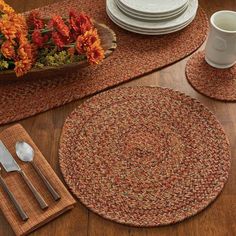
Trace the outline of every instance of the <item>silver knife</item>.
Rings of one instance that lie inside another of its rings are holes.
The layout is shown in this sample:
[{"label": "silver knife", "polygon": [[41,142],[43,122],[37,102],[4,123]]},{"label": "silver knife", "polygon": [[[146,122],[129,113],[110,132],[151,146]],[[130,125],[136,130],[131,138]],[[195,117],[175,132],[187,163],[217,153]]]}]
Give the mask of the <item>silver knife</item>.
[{"label": "silver knife", "polygon": [[48,208],[48,206],[47,204],[41,195],[36,189],[28,178],[24,172],[17,163],[14,159],[1,140],[0,141],[0,162],[6,171],[7,172],[11,172],[16,171],[21,174],[21,175],[29,188],[33,194],[41,208],[44,209]]}]

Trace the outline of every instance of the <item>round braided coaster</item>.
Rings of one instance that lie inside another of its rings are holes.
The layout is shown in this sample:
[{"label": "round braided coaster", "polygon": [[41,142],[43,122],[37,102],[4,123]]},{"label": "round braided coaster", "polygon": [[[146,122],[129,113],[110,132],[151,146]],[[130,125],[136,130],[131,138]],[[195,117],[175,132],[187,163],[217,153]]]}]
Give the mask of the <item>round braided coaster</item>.
[{"label": "round braided coaster", "polygon": [[228,69],[218,69],[214,68],[208,64],[205,60],[205,56],[204,52],[198,52],[191,57],[188,62],[186,68],[186,75],[189,82],[193,87],[195,89],[199,92],[207,96],[218,100],[229,101],[236,101],[236,65]]},{"label": "round braided coaster", "polygon": [[230,165],[230,147],[223,129],[213,114],[196,100],[170,89],[143,87],[136,88],[124,88],[112,90],[95,96],[73,111],[66,121],[62,132],[59,155],[61,169],[66,182],[71,190],[80,200],[86,206],[93,211],[106,218],[121,223],[137,226],[147,227],[174,223],[180,221],[197,213],[203,209],[213,201],[221,191],[228,177]]}]

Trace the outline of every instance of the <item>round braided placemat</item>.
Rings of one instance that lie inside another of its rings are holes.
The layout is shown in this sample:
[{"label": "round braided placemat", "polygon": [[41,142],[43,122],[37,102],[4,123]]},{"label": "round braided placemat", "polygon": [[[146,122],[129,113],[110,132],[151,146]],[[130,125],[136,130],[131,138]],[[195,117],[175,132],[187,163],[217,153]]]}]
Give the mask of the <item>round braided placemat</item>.
[{"label": "round braided placemat", "polygon": [[195,89],[202,94],[214,99],[226,101],[236,101],[236,65],[228,69],[218,69],[214,68],[208,64],[205,60],[205,55],[204,50],[203,52],[199,52],[195,54],[191,57],[187,63],[186,70],[186,75],[189,82],[193,87]]},{"label": "round braided placemat", "polygon": [[112,90],[93,97],[73,111],[64,124],[60,145],[59,155],[60,167],[66,182],[70,189],[80,200],[86,206],[93,211],[106,218],[121,223],[145,227],[170,224],[180,221],[197,213],[210,204],[221,191],[228,177],[231,156],[229,143],[221,126],[213,114],[196,100],[170,89],[143,87],[136,88],[124,88]]},{"label": "round braided placemat", "polygon": [[187,56],[196,50],[205,40],[208,30],[208,20],[204,10],[200,7],[194,21],[186,28],[178,32],[162,36],[150,36],[134,34],[124,30],[115,25],[109,18],[106,13],[106,0],[66,0],[68,1],[59,2],[52,5],[41,8],[40,11],[45,17],[56,14],[61,14],[66,15],[72,8],[82,10],[91,15],[97,22],[106,24],[115,31],[117,38],[117,48],[111,56],[105,60],[101,65],[89,67],[74,71],[70,71],[66,74],[58,74],[52,77],[45,75],[45,78],[39,79],[34,78],[26,80],[20,80],[16,82],[0,82],[0,124],[8,123],[14,121],[28,117],[36,114],[65,104],[74,100],[79,99],[117,85],[146,74],[176,62]]}]

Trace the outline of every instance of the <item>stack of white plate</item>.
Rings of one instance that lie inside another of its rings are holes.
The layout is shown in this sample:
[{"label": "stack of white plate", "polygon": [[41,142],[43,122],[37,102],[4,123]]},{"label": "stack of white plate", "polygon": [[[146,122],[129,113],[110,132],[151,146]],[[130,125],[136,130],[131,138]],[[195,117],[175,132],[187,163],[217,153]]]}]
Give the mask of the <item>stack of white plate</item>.
[{"label": "stack of white plate", "polygon": [[129,31],[141,34],[152,35],[159,35],[166,34],[178,31],[184,28],[192,22],[196,15],[198,7],[198,0],[107,0],[106,5],[107,13],[110,18],[114,23],[123,28]]}]

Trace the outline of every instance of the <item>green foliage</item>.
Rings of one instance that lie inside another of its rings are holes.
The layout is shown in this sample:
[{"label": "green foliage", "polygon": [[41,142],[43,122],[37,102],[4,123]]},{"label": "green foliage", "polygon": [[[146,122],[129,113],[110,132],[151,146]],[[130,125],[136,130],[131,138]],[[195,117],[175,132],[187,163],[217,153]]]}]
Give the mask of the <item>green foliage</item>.
[{"label": "green foliage", "polygon": [[9,65],[7,61],[3,60],[0,60],[0,70],[3,70],[8,69]]},{"label": "green foliage", "polygon": [[65,50],[58,52],[56,47],[52,49],[46,49],[40,50],[40,51],[37,62],[36,62],[34,66],[38,68],[42,68],[46,66],[59,66],[72,63],[74,62],[78,62],[82,60],[86,59],[86,56],[78,55],[74,55],[72,56]]}]

